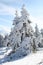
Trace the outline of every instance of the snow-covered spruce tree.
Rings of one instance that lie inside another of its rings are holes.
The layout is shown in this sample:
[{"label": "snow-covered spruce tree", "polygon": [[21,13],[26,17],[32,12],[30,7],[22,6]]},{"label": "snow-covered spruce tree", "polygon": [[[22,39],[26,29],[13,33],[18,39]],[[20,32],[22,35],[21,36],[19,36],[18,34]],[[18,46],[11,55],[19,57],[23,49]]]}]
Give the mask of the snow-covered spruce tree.
[{"label": "snow-covered spruce tree", "polygon": [[20,34],[19,29],[21,25],[21,23],[19,26],[20,21],[20,17],[18,16],[18,12],[16,11],[15,17],[13,21],[13,26],[15,27],[13,27],[9,36],[10,41],[9,41],[11,45],[12,49],[14,49],[14,53],[19,46],[20,46],[21,40],[21,32]]},{"label": "snow-covered spruce tree", "polygon": [[43,38],[43,29],[41,29],[41,34]]},{"label": "snow-covered spruce tree", "polygon": [[33,38],[32,42],[33,40],[32,45],[32,51],[34,54],[37,50],[36,39],[34,36]]},{"label": "snow-covered spruce tree", "polygon": [[[24,40],[25,38],[29,38],[27,39],[28,42],[26,42],[27,46],[29,45],[29,47],[28,47],[29,49],[28,50],[30,50],[30,51],[36,51],[36,42],[35,42],[36,40],[35,39],[34,33],[32,28],[31,25],[30,25],[31,21],[29,20],[29,15],[27,11],[24,6],[22,7],[22,11],[21,11],[21,18],[22,18],[22,22],[23,22],[23,31],[25,30],[25,32],[21,32],[26,35],[24,36]],[[28,43],[30,43],[28,44]],[[24,44],[25,45],[25,44]],[[30,45],[29,44],[30,44]],[[26,47],[27,48],[27,47]],[[34,50],[33,50],[34,49]]]},{"label": "snow-covered spruce tree", "polygon": [[36,23],[35,30],[35,35],[37,38],[40,34],[37,24]]},{"label": "snow-covered spruce tree", "polygon": [[[43,38],[42,37],[43,35],[42,31],[43,32],[42,30],[40,34],[39,30],[37,25],[36,23],[35,31],[36,43],[37,48],[38,47],[42,47],[43,46],[42,43]],[[41,36],[41,34],[42,34],[42,35]]]},{"label": "snow-covered spruce tree", "polygon": [[[13,52],[17,53],[16,56],[18,55],[19,56],[24,56],[28,54],[30,51],[31,53],[31,51],[34,47],[32,47],[34,43],[34,45],[36,44],[33,42],[34,36],[33,30],[30,24],[31,22],[29,19],[29,15],[27,11],[23,5],[21,12],[21,16],[18,16],[18,14],[16,10],[16,15],[13,21],[13,23],[14,27],[13,27],[9,36],[10,41],[9,39],[9,41],[12,48],[12,52],[15,53]],[[35,47],[35,48],[36,48],[37,47]]]},{"label": "snow-covered spruce tree", "polygon": [[2,35],[0,33],[0,47],[4,46],[3,45],[3,39],[4,39]]},{"label": "snow-covered spruce tree", "polygon": [[42,34],[41,41],[41,45],[43,48],[43,29],[41,29],[41,36]]},{"label": "snow-covered spruce tree", "polygon": [[40,48],[43,47],[43,29],[41,29],[40,37],[41,38],[37,40],[39,40],[39,44],[38,45]]},{"label": "snow-covered spruce tree", "polygon": [[9,36],[10,35],[6,34],[3,40],[3,46],[7,47],[8,41],[9,43]]}]

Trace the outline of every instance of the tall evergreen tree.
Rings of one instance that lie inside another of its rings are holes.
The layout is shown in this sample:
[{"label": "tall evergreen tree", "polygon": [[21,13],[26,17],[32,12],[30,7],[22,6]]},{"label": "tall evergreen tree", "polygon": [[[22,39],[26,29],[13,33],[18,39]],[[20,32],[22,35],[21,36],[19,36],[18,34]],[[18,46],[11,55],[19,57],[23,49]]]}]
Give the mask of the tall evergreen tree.
[{"label": "tall evergreen tree", "polygon": [[31,24],[31,21],[29,19],[29,15],[25,7],[24,8],[24,4],[21,11],[21,16],[19,16],[17,10],[16,13],[15,17],[13,21],[13,25],[14,27],[12,29],[10,34],[8,38],[9,40],[7,45],[9,45],[9,42],[11,47],[12,47],[12,51],[15,52],[17,52],[18,55],[25,55],[29,53],[32,49],[31,48],[31,44],[33,44],[34,43],[35,46],[35,43],[33,41],[34,35],[33,29],[32,28],[30,24]]}]

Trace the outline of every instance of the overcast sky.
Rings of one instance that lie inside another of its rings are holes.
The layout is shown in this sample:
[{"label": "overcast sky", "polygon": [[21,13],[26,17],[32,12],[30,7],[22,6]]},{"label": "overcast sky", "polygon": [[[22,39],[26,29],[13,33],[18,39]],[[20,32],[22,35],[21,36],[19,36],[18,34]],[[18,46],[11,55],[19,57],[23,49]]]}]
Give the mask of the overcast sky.
[{"label": "overcast sky", "polygon": [[13,20],[15,15],[15,11],[16,9],[20,12],[21,9],[23,4],[25,4],[25,6],[30,16],[29,15],[31,22],[32,20],[32,25],[34,29],[36,22],[37,24],[39,29],[43,28],[43,0],[0,0],[0,33],[2,34],[9,33],[12,26]]}]

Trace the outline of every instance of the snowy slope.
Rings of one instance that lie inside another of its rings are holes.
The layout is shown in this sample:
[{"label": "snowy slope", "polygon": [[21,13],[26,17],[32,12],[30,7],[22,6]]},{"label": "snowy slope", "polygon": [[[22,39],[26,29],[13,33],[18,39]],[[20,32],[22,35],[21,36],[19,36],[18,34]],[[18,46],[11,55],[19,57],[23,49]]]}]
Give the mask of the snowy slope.
[{"label": "snowy slope", "polygon": [[33,54],[31,54],[24,58],[23,59],[11,62],[4,63],[1,65],[39,65],[43,64],[43,52],[41,51]]},{"label": "snowy slope", "polygon": [[[8,62],[0,64],[1,65],[43,65],[43,51],[37,51],[36,53],[32,53],[25,57],[19,60]],[[4,48],[4,50],[5,50],[5,49]],[[1,56],[1,55],[0,54],[0,56]]]}]

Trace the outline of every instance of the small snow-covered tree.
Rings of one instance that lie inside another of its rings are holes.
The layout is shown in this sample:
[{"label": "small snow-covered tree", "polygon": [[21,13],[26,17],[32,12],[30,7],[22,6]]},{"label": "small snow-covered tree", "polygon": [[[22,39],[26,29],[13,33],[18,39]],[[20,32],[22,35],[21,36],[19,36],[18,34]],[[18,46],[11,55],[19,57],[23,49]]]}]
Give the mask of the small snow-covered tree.
[{"label": "small snow-covered tree", "polygon": [[39,47],[43,47],[43,29],[41,29],[41,33],[40,34],[37,24],[35,28],[35,32],[36,42],[36,46]]},{"label": "small snow-covered tree", "polygon": [[3,46],[3,37],[0,33],[0,47]]},{"label": "small snow-covered tree", "polygon": [[33,38],[32,50],[34,52],[36,52],[37,49],[36,42],[35,38]]},{"label": "small snow-covered tree", "polygon": [[41,29],[41,34],[43,38],[43,29]]},{"label": "small snow-covered tree", "polygon": [[35,35],[37,38],[40,34],[37,24],[36,23],[35,30]]},{"label": "small snow-covered tree", "polygon": [[7,34],[6,34],[3,40],[3,46],[7,47],[7,45],[9,41],[8,37],[9,39],[9,35]]},{"label": "small snow-covered tree", "polygon": [[39,42],[38,47],[41,47],[39,48],[43,47],[43,29],[41,29],[41,31],[38,41]]}]

